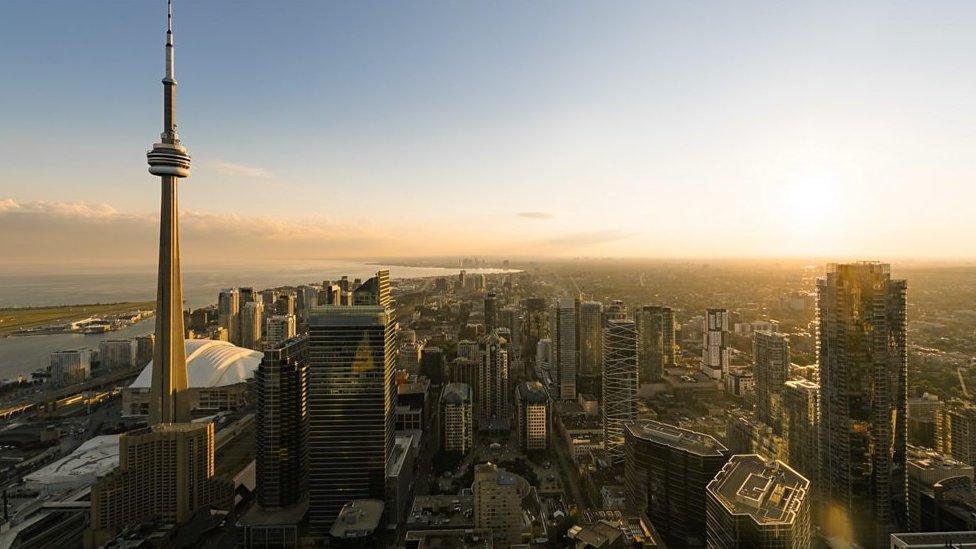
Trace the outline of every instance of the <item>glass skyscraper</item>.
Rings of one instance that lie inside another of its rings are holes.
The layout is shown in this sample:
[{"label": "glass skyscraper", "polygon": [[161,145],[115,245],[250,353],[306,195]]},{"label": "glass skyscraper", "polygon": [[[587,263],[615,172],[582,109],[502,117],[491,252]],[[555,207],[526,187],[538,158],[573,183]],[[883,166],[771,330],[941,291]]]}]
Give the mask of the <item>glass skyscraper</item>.
[{"label": "glass skyscraper", "polygon": [[580,303],[578,299],[568,298],[557,299],[555,310],[554,325],[555,339],[553,348],[557,382],[559,387],[559,398],[565,400],[574,400],[577,395],[577,378],[579,367],[579,324],[578,319]]},{"label": "glass skyscraper", "polygon": [[663,380],[664,366],[675,364],[674,331],[674,314],[672,308],[657,306],[645,306],[638,309],[635,313],[635,319],[638,337],[637,353],[639,366],[639,377],[641,382],[659,382]]},{"label": "glass skyscraper", "polygon": [[308,355],[308,338],[301,336],[282,341],[264,352],[264,358],[256,373],[257,406],[256,423],[256,474],[258,503],[263,507],[283,507],[294,504],[302,498],[306,487],[308,451],[307,445],[308,431],[307,392],[306,382]]},{"label": "glass skyscraper", "polygon": [[382,270],[378,276],[367,281],[353,292],[358,305],[344,306],[334,305],[314,308],[309,320],[309,370],[308,377],[309,441],[309,522],[313,528],[329,530],[344,504],[356,499],[385,499],[386,466],[393,447],[396,395],[394,383],[395,343],[394,314],[390,307],[388,273]]},{"label": "glass skyscraper", "polygon": [[906,412],[907,390],[906,308],[906,281],[891,279],[888,264],[863,262],[828,266],[827,275],[817,282],[819,333],[818,350],[820,369],[820,466],[818,494],[824,507],[821,519],[826,535],[855,542],[868,547],[886,547],[891,533],[905,498]]},{"label": "glass skyscraper", "polygon": [[768,331],[756,331],[754,335],[754,372],[756,388],[756,408],[759,420],[772,427],[777,434],[781,433],[782,421],[782,395],[784,384],[789,377],[790,359],[790,343],[787,335]]},{"label": "glass skyscraper", "polygon": [[637,418],[638,369],[637,356],[637,335],[634,321],[610,319],[604,329],[603,338],[604,359],[602,384],[604,445],[612,462],[617,463],[623,461],[624,424]]}]

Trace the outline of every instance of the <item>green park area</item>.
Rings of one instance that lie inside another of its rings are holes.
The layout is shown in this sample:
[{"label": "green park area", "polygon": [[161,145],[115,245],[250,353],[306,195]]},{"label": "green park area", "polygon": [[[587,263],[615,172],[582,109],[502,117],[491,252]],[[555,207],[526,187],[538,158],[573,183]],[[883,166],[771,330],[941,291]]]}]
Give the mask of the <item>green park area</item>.
[{"label": "green park area", "polygon": [[47,307],[13,308],[0,308],[0,336],[7,335],[21,329],[38,327],[69,322],[83,319],[94,316],[103,316],[134,311],[151,309],[155,308],[155,302],[146,301],[144,302],[128,302],[101,304],[70,305]]}]

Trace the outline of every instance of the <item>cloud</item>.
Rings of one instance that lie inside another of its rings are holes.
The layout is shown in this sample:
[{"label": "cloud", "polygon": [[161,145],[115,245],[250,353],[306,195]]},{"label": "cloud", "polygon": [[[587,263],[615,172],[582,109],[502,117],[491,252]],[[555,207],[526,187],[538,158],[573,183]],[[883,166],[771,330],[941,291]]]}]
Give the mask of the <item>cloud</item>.
[{"label": "cloud", "polygon": [[599,231],[584,232],[561,235],[549,238],[542,242],[543,245],[556,248],[575,248],[583,246],[590,246],[609,243],[632,237],[635,234],[616,230],[603,230]]},{"label": "cloud", "polygon": [[[180,217],[182,254],[185,264],[209,265],[223,263],[246,263],[277,259],[300,259],[428,256],[476,253],[511,254],[527,250],[558,255],[594,251],[634,235],[616,230],[602,230],[545,236],[517,233],[503,237],[477,229],[444,232],[441,225],[421,226],[414,225],[398,226],[317,215],[274,216],[182,210]],[[20,201],[0,197],[0,265],[56,264],[60,266],[107,264],[145,265],[156,261],[159,225],[157,212],[141,213],[123,212],[107,204],[80,202]]]},{"label": "cloud", "polygon": [[256,178],[267,178],[272,177],[272,173],[262,168],[226,162],[218,160],[212,163],[213,169],[221,174],[241,177]]},{"label": "cloud", "polygon": [[41,215],[56,219],[77,218],[92,219],[92,220],[112,218],[122,216],[112,207],[105,204],[91,204],[83,201],[79,202],[59,202],[37,201],[22,204],[12,199],[1,199],[0,204],[0,216],[13,218],[37,215]]},{"label": "cloud", "polygon": [[[156,256],[159,225],[158,215],[125,213],[105,204],[33,201],[21,203],[13,199],[0,199],[0,256],[12,262],[115,263],[138,263],[152,260]],[[378,231],[367,223],[349,223],[320,216],[285,218],[183,211],[179,220],[185,258],[207,261],[253,260],[284,258],[330,256],[359,257],[396,251],[396,238]]]},{"label": "cloud", "polygon": [[517,216],[528,219],[535,219],[542,220],[551,219],[555,217],[553,214],[547,212],[537,211],[525,211],[523,212],[518,212]]}]

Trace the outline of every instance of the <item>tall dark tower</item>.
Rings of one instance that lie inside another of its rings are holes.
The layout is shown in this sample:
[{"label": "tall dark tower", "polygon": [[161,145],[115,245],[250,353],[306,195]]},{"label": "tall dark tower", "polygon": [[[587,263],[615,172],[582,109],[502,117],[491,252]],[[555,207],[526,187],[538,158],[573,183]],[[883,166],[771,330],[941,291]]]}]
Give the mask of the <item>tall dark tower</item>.
[{"label": "tall dark tower", "polygon": [[903,525],[907,485],[905,477],[907,445],[907,356],[906,281],[891,278],[889,265],[872,262],[828,265],[826,276],[817,281],[819,383],[820,449],[819,491],[825,535],[869,548],[887,548],[890,534]]},{"label": "tall dark tower", "polygon": [[160,176],[162,184],[157,297],[155,330],[156,344],[154,348],[150,406],[150,424],[167,423],[189,421],[189,409],[180,396],[188,387],[184,341],[183,307],[179,246],[178,199],[177,180],[189,176],[191,159],[180,142],[175,123],[175,107],[176,83],[174,71],[174,51],[172,27],[172,2],[169,0],[167,8],[166,58],[165,75],[162,81],[164,89],[163,114],[163,129],[160,140],[147,154],[150,174]]}]

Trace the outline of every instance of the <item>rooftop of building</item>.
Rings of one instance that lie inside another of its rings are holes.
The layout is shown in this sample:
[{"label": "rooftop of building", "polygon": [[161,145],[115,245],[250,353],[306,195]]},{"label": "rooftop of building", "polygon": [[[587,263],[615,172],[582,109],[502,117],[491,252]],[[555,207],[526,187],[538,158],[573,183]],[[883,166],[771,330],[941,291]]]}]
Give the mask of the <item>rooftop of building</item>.
[{"label": "rooftop of building", "polygon": [[781,461],[775,460],[766,460],[755,454],[733,456],[707,486],[708,493],[719,502],[733,515],[748,515],[759,525],[792,524],[796,520],[799,509],[808,493],[811,482]]},{"label": "rooftop of building", "polygon": [[117,467],[119,462],[119,435],[101,435],[88,440],[70,454],[39,469],[25,476],[23,481],[28,485],[36,486],[37,490],[58,490],[80,486],[93,483],[98,476],[103,476]]},{"label": "rooftop of building", "polygon": [[969,404],[961,406],[955,406],[950,409],[950,413],[954,415],[958,415],[964,417],[968,419],[976,419],[976,406],[968,405]]},{"label": "rooftop of building", "polygon": [[884,263],[877,261],[855,261],[857,262],[845,263],[828,263],[826,267],[826,271],[828,274],[846,271],[857,270],[866,270],[886,273],[890,272],[890,264]]},{"label": "rooftop of building", "polygon": [[495,483],[499,486],[509,486],[524,485],[524,488],[528,488],[528,484],[526,480],[520,476],[499,467],[493,463],[489,462],[476,465],[474,475],[475,486],[481,480],[487,480]]},{"label": "rooftop of building", "polygon": [[944,404],[937,396],[927,392],[926,392],[921,396],[908,398],[908,404],[940,406]]},{"label": "rooftop of building", "polygon": [[431,383],[430,379],[424,376],[411,375],[404,380],[397,380],[397,389],[398,395],[415,394],[420,394],[428,392]]},{"label": "rooftop of building", "polygon": [[572,527],[568,530],[566,535],[568,539],[573,540],[576,548],[596,549],[601,548],[617,547],[621,545],[621,539],[625,535],[622,529],[610,521],[600,520],[593,524],[583,526],[577,525]]},{"label": "rooftop of building", "polygon": [[910,472],[913,468],[918,469],[932,470],[937,469],[962,470],[960,469],[968,470],[972,477],[973,467],[961,461],[932,449],[913,445],[907,445],[907,464]]},{"label": "rooftop of building", "polygon": [[[261,352],[236,346],[228,342],[205,339],[189,339],[184,342],[189,388],[211,388],[232,385],[244,382],[253,376],[263,357]],[[135,389],[149,389],[151,384],[153,364],[151,360],[129,387]]]},{"label": "rooftop of building", "polygon": [[382,517],[384,509],[384,502],[380,500],[365,499],[352,501],[343,506],[330,531],[330,535],[335,538],[360,538],[372,535],[378,526]]},{"label": "rooftop of building", "polygon": [[[660,545],[660,538],[649,521],[636,514],[628,514],[618,510],[602,509],[591,509],[581,512],[576,518],[577,524],[566,534],[569,538],[585,544],[581,547],[621,547],[625,546],[654,547]],[[626,540],[626,545],[620,542]]]},{"label": "rooftop of building", "polygon": [[542,383],[535,381],[529,381],[521,383],[517,388],[518,398],[527,402],[537,404],[546,404],[549,400],[549,395]]},{"label": "rooftop of building", "polygon": [[432,527],[446,529],[469,528],[474,526],[473,509],[474,500],[471,494],[463,495],[441,495],[415,496],[406,526],[410,529],[423,529]]},{"label": "rooftop of building", "polygon": [[408,531],[405,540],[408,545],[420,549],[493,549],[492,531],[488,529],[447,529],[443,530]]},{"label": "rooftop of building", "polygon": [[599,415],[587,415],[581,412],[572,414],[558,414],[557,419],[567,431],[582,431],[599,430],[601,433],[603,428],[602,419]]},{"label": "rooftop of building", "polygon": [[290,506],[270,508],[261,506],[256,504],[251,506],[240,519],[240,524],[248,526],[257,526],[296,525],[301,522],[307,510],[308,504],[307,498],[304,498],[300,501]]},{"label": "rooftop of building", "polygon": [[626,429],[635,437],[641,439],[666,445],[684,451],[703,456],[720,456],[728,454],[727,448],[711,436],[654,420],[643,420],[626,424]]},{"label": "rooftop of building", "polygon": [[626,497],[626,490],[624,486],[620,485],[605,485],[601,487],[601,494],[616,498],[622,498]]},{"label": "rooftop of building", "polygon": [[971,544],[976,544],[976,531],[967,531],[963,532],[930,532],[908,533],[891,533],[890,540],[892,549],[944,549],[948,547],[961,547]]},{"label": "rooftop of building", "polygon": [[582,416],[586,414],[586,413],[579,401],[571,400],[560,401],[562,400],[553,402],[555,413],[560,416],[574,416],[578,415]]},{"label": "rooftop of building", "polygon": [[[754,334],[759,338],[768,337],[781,340],[789,340],[790,334],[777,331],[773,329],[760,329],[758,330],[754,330]],[[778,323],[779,321],[772,319],[762,320],[755,321],[752,323]]]},{"label": "rooftop of building", "polygon": [[390,457],[388,461],[387,474],[388,477],[394,477],[399,476],[413,444],[413,435],[395,435]]},{"label": "rooftop of building", "polygon": [[376,305],[359,305],[355,306],[345,305],[322,305],[320,306],[312,307],[308,322],[310,327],[371,327],[384,326],[388,318],[388,312],[384,307]]},{"label": "rooftop of building", "polygon": [[786,385],[792,388],[808,390],[819,390],[819,384],[815,382],[805,379],[792,379],[785,382],[785,386]]},{"label": "rooftop of building", "polygon": [[74,349],[69,349],[52,351],[52,355],[72,354],[70,355],[81,353],[90,353],[93,351],[88,348],[78,348]]},{"label": "rooftop of building", "polygon": [[442,391],[440,399],[442,403],[455,404],[470,403],[472,399],[471,394],[471,388],[467,383],[453,382],[445,385]]}]

